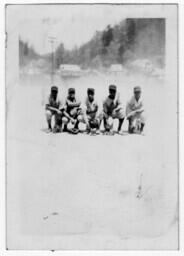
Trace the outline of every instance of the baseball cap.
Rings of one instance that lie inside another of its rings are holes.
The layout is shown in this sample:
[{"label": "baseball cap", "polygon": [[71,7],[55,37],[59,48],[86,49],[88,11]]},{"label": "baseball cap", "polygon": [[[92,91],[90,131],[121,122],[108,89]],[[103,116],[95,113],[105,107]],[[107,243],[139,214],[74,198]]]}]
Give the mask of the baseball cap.
[{"label": "baseball cap", "polygon": [[116,89],[116,85],[109,85],[109,90],[111,90],[116,91],[117,87]]},{"label": "baseball cap", "polygon": [[140,86],[136,86],[135,88],[134,86],[134,92],[141,92],[141,87]]},{"label": "baseball cap", "polygon": [[75,88],[69,88],[68,91],[68,93],[75,93]]},{"label": "baseball cap", "polygon": [[94,94],[95,92],[96,91],[92,88],[88,88],[87,91],[88,94]]},{"label": "baseball cap", "polygon": [[58,87],[56,86],[52,86],[51,88],[51,92],[52,91],[58,92]]}]

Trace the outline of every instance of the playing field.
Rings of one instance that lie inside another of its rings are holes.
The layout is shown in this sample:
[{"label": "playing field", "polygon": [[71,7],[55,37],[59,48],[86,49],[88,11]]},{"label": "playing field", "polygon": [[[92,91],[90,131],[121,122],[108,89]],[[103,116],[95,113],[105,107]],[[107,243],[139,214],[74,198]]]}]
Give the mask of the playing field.
[{"label": "playing field", "polygon": [[[149,78],[141,77],[116,75],[112,76],[99,74],[95,76],[90,75],[74,80],[62,80],[58,77],[55,78],[55,83],[59,88],[62,97],[66,94],[67,88],[74,86],[80,99],[84,100],[87,87],[94,87],[96,91],[96,97],[99,102],[106,97],[109,83],[116,84],[121,94],[123,105],[131,97],[134,86],[138,85],[142,86],[147,119],[144,136],[139,135],[91,136],[82,134],[72,135],[64,133],[58,134],[48,134],[43,131],[47,127],[44,114],[44,100],[49,92],[49,78],[45,75],[37,77],[23,77],[8,101],[7,112],[7,208],[8,239],[7,244],[10,249],[18,248],[31,249],[34,242],[35,249],[176,249],[178,245],[178,209],[177,194],[178,190],[177,145],[177,119],[176,86]],[[141,199],[136,196],[141,181]],[[127,130],[127,121],[123,125],[123,130]]]}]

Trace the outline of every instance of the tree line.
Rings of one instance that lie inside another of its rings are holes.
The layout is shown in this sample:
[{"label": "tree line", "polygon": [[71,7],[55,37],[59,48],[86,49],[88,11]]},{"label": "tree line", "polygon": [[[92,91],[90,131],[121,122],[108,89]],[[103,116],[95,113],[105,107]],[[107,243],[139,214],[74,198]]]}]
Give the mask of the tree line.
[{"label": "tree line", "polygon": [[[113,26],[109,25],[102,31],[96,31],[93,37],[86,43],[79,47],[75,47],[74,49],[70,50],[65,49],[63,42],[57,47],[54,53],[54,66],[56,70],[62,64],[74,64],[79,65],[83,68],[93,68],[108,67],[112,64],[118,63],[121,64],[125,64],[137,58],[148,58],[156,62],[157,65],[164,66],[165,54],[165,19],[134,19],[126,19],[119,23]],[[51,60],[51,54],[43,55],[41,56],[35,53],[34,48],[28,49],[30,59],[31,58],[36,58],[40,57],[46,59],[49,63]],[[20,49],[20,63],[24,63],[24,56],[26,52],[25,42],[20,41],[19,45]]]}]

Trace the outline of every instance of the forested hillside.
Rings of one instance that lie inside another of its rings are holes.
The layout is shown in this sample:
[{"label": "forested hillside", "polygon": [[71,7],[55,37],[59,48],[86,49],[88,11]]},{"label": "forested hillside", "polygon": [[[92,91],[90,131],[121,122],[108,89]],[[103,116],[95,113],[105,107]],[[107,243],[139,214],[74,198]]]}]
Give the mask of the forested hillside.
[{"label": "forested hillside", "polygon": [[33,47],[28,44],[28,42],[25,42],[19,38],[19,64],[21,67],[28,64],[31,60],[34,60],[39,58],[40,57],[38,53],[36,53]]},{"label": "forested hillside", "polygon": [[66,51],[62,43],[56,50],[55,54],[56,68],[58,68],[60,64],[67,63],[76,64],[80,65],[85,68],[90,67],[110,66],[113,63],[120,63],[122,64],[137,58],[147,58],[151,59],[161,66],[165,65],[164,64],[165,48],[165,19],[126,19],[119,24],[112,27],[110,25],[103,31],[97,31],[91,40],[80,47],[76,48],[71,51]]},{"label": "forested hillside", "polygon": [[[59,68],[60,64],[75,64],[79,65],[83,68],[93,68],[108,67],[112,64],[118,63],[125,64],[133,60],[143,58],[147,58],[151,60],[159,67],[163,67],[165,60],[165,19],[134,19],[126,19],[112,27],[109,24],[104,31],[96,31],[91,40],[79,47],[76,47],[72,50],[67,50],[62,42],[56,49],[54,55],[55,69]],[[35,59],[39,57],[32,48],[29,47],[27,43],[20,42],[19,46],[20,48],[20,65],[24,65],[28,59]],[[47,54],[47,55],[41,57],[50,62],[51,60],[51,55]]]}]

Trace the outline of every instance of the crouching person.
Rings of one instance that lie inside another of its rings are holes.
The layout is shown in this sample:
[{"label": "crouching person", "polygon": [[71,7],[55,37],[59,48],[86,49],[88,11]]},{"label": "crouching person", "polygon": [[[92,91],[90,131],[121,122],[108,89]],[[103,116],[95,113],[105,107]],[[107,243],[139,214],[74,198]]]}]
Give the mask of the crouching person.
[{"label": "crouching person", "polygon": [[[51,89],[50,96],[49,94],[48,100],[45,106],[46,114],[46,118],[48,126],[48,132],[52,132],[50,131],[56,132],[60,132],[62,127],[62,119],[63,111],[62,113],[63,107],[60,100],[58,98],[58,87],[54,86],[52,86]],[[54,127],[52,127],[52,118],[54,118]]]},{"label": "crouching person", "polygon": [[109,94],[108,96],[103,103],[103,116],[105,132],[114,134],[113,133],[113,121],[114,119],[118,119],[119,121],[117,133],[121,133],[121,130],[122,126],[125,116],[120,99],[119,93],[117,93],[117,89],[115,85],[110,85],[109,88]]},{"label": "crouching person", "polygon": [[[73,133],[78,133],[79,131],[79,127],[78,127],[80,122],[84,122],[84,115],[81,107],[81,102],[76,99],[75,93],[75,89],[73,88],[69,88],[68,93],[68,95],[65,104],[65,115],[62,119],[63,123],[64,123],[64,127],[63,131],[65,132],[67,131],[71,131]],[[68,128],[68,123],[71,122],[75,126],[70,130]]]},{"label": "crouching person", "polygon": [[99,108],[97,103],[94,98],[95,94],[95,90],[92,88],[88,88],[87,91],[87,97],[85,103],[86,112],[85,110],[86,117],[85,115],[86,119],[84,120],[86,124],[86,129],[87,133],[98,134],[99,134],[99,132],[101,121],[101,115],[99,115],[98,110]]},{"label": "crouching person", "polygon": [[131,133],[142,133],[145,125],[145,118],[143,114],[144,110],[143,103],[141,99],[141,89],[138,85],[137,87],[134,87],[134,95],[127,104],[126,109],[126,117],[129,123],[128,128],[128,132]]}]

